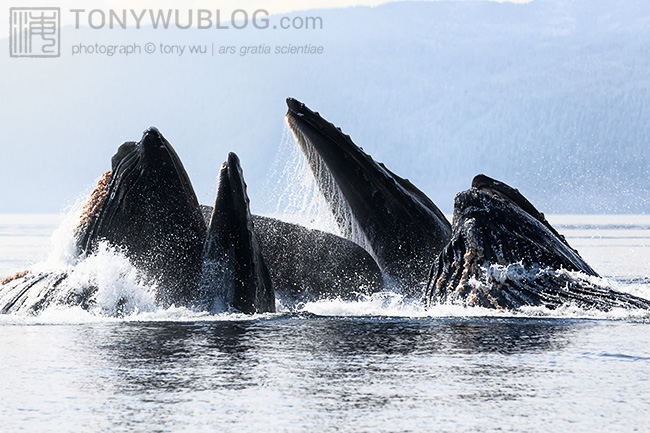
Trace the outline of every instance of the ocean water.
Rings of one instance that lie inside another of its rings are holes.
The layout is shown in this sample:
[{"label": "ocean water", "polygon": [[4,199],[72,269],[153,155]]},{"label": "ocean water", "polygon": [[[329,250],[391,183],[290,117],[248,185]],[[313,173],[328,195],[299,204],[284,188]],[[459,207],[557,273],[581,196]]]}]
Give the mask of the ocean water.
[{"label": "ocean water", "polygon": [[[260,431],[447,432],[650,431],[650,313],[639,311],[591,312],[568,308],[557,311],[531,308],[518,314],[443,306],[424,312],[417,303],[390,292],[356,302],[324,301],[307,304],[300,311],[250,316],[225,314],[211,317],[180,308],[156,309],[145,295],[134,298],[136,308],[125,319],[110,318],[72,308],[48,310],[38,317],[0,316],[0,362],[3,384],[0,388],[0,431],[78,432],[83,431],[145,432]],[[617,288],[650,298],[650,216],[554,216],[548,219],[599,273]],[[26,268],[64,264],[70,259],[65,237],[66,218],[56,215],[0,215],[0,274],[5,275]],[[105,302],[128,293],[147,291],[116,253],[107,250],[78,273],[99,285]]]}]

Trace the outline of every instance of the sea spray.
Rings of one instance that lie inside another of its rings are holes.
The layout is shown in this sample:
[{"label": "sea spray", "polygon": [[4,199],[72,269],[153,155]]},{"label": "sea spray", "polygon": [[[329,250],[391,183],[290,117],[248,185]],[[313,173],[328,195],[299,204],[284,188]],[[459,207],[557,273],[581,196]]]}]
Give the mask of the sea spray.
[{"label": "sea spray", "polygon": [[299,148],[288,125],[285,124],[281,142],[269,175],[266,180],[265,185],[267,201],[265,205],[269,215],[313,229],[323,230],[340,236],[341,233],[327,202],[317,185],[307,160]]},{"label": "sea spray", "polygon": [[[269,215],[310,228],[329,232],[346,238],[358,244],[375,257],[375,253],[355,218],[353,213],[335,181],[317,152],[308,150],[308,156],[303,152],[289,126],[285,123],[282,140],[269,176],[266,181],[267,197],[272,201],[265,206],[273,211]],[[330,200],[326,199],[320,188],[326,188],[332,196]],[[321,186],[316,182],[316,178],[320,179]]]},{"label": "sea spray", "polygon": [[[74,248],[73,234],[84,202],[79,202],[70,208],[59,227],[52,236],[51,249],[48,259],[31,268],[54,271],[72,271],[67,284],[72,292],[75,284],[86,286],[92,285],[98,289],[93,298],[94,306],[89,312],[77,306],[51,306],[36,317],[20,315],[0,316],[0,324],[58,324],[121,320],[132,321],[161,321],[172,322],[269,320],[291,314],[293,310],[278,308],[279,314],[248,315],[228,314],[211,315],[176,306],[165,309],[156,307],[153,300],[156,286],[146,283],[137,269],[132,266],[120,251],[103,244],[96,252],[84,259],[79,259]],[[649,311],[616,309],[607,312],[585,310],[570,305],[552,310],[544,307],[522,307],[516,312],[444,304],[432,306],[426,311],[416,299],[406,299],[395,293],[383,292],[354,301],[328,300],[308,303],[299,308],[297,318],[303,317],[303,313],[326,316],[418,317],[426,320],[452,317],[545,318],[583,318],[613,320],[650,320]],[[630,292],[643,297],[649,297],[650,286],[646,271],[647,256],[643,247],[647,233],[647,217],[620,217],[622,221],[608,217],[580,216],[580,225],[566,230],[569,238],[576,238],[589,243],[582,247],[592,254],[605,252],[615,258],[629,248],[634,254],[630,256],[630,263],[617,260],[615,270],[624,270],[625,279],[609,278],[613,289]],[[496,267],[488,271],[496,282],[503,278],[525,278],[526,274],[516,265],[508,267]],[[119,310],[122,318],[118,319],[110,316]],[[596,221],[590,225],[584,225],[583,219]],[[608,231],[594,231],[604,226]],[[556,217],[563,221],[570,217]],[[603,282],[594,278],[593,283]],[[305,166],[311,179],[309,167]]]},{"label": "sea spray", "polygon": [[[77,247],[76,232],[85,201],[80,199],[67,209],[58,228],[51,234],[49,251],[45,260],[30,267],[30,275],[43,275],[43,284],[37,283],[26,294],[25,308],[19,310],[31,314],[32,308],[45,301],[44,310],[40,314],[50,310],[57,311],[56,315],[65,314],[61,311],[69,311],[74,317],[73,308],[69,301],[73,299],[81,299],[89,314],[97,316],[122,316],[155,311],[155,294],[158,288],[156,284],[146,280],[143,273],[132,264],[123,252],[105,242],[100,242],[95,250],[86,256],[80,255]],[[10,291],[7,286],[0,298],[14,295],[15,290]]]},{"label": "sea spray", "polygon": [[93,253],[76,264],[70,271],[69,275],[63,284],[71,291],[76,291],[90,287],[95,291],[91,296],[89,311],[99,315],[118,316],[123,316],[156,310],[155,297],[158,286],[146,280],[141,272],[133,266],[126,256],[120,251],[104,242],[100,242],[97,248]]},{"label": "sea spray", "polygon": [[80,218],[84,203],[82,200],[77,200],[65,213],[60,225],[52,234],[50,240],[50,251],[46,260],[41,265],[45,270],[58,268],[72,266],[78,262],[79,258],[77,245],[75,237],[75,231],[79,224]]},{"label": "sea spray", "polygon": [[[34,270],[45,272],[73,266],[78,262],[80,258],[77,244],[76,233],[83,215],[89,197],[96,186],[93,185],[77,197],[73,204],[67,207],[63,212],[61,222],[51,235],[49,249],[46,260],[36,265]],[[98,183],[105,175],[104,175],[97,180]]]}]

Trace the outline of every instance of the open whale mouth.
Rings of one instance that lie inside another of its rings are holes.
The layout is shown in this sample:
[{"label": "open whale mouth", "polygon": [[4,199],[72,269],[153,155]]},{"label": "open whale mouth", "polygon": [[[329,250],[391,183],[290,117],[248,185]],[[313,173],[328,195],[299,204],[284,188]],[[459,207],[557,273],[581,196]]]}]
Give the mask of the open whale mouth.
[{"label": "open whale mouth", "polygon": [[525,306],[539,306],[551,309],[571,305],[581,308],[607,311],[615,307],[647,309],[650,305],[648,301],[627,293],[619,292],[599,279],[598,273],[585,262],[580,255],[548,222],[545,218],[517,189],[484,175],[474,177],[471,188],[456,195],[454,208],[453,238],[438,257],[432,268],[424,300],[430,306],[436,303],[449,303],[500,309],[515,310]]},{"label": "open whale mouth", "polygon": [[288,109],[286,119],[299,145],[312,164],[312,160],[320,159],[348,201],[355,209],[356,217],[374,219],[376,216],[371,208],[374,201],[382,201],[377,205],[383,208],[399,207],[413,218],[420,217],[413,211],[415,207],[430,213],[432,217],[439,220],[443,225],[450,226],[445,217],[433,202],[407,179],[401,177],[390,170],[382,163],[376,161],[353,142],[350,136],[296,99],[287,98]]},{"label": "open whale mouth", "polygon": [[106,237],[111,238],[105,234],[121,217],[124,212],[124,203],[129,201],[138,190],[142,190],[139,198],[143,206],[151,199],[154,191],[154,185],[150,185],[152,179],[155,179],[156,187],[166,187],[168,183],[180,183],[184,196],[192,201],[192,197],[196,200],[190,181],[180,162],[180,159],[170,144],[155,127],[151,127],[144,131],[142,138],[139,142],[128,141],[119,146],[117,151],[111,160],[111,171],[106,173],[101,186],[101,202],[94,204],[93,217],[82,222],[78,235],[80,252],[86,253],[93,249],[97,239]]},{"label": "open whale mouth", "polygon": [[77,230],[77,243],[80,254],[91,254],[102,240],[124,249],[129,259],[151,279],[167,289],[164,293],[165,299],[159,299],[162,304],[186,304],[191,297],[200,267],[200,256],[206,228],[197,199],[188,176],[175,150],[156,128],[148,128],[140,141],[123,143],[111,160],[112,169],[107,181],[108,185],[103,185],[102,203],[93,208],[93,214]]},{"label": "open whale mouth", "polygon": [[[351,138],[338,127],[324,119],[320,114],[309,109],[304,103],[292,98],[287,98],[288,109],[286,119],[299,145],[312,165],[316,163],[315,159],[319,158],[348,200],[361,200],[368,191],[361,190],[362,187],[371,188],[375,191],[385,195],[389,199],[396,200],[395,193],[386,185],[400,182],[411,183],[391,172],[384,164],[376,162],[372,157],[354,143]],[[423,193],[421,198],[425,201],[431,202]]]},{"label": "open whale mouth", "polygon": [[239,159],[236,154],[230,153],[226,162],[221,165],[217,194],[202,253],[203,269],[199,293],[201,307],[213,312],[231,308],[244,313],[275,312],[275,298],[270,275],[259,246],[253,226],[247,189]]},{"label": "open whale mouth", "polygon": [[451,227],[446,218],[433,202],[407,179],[398,176],[381,163],[377,162],[337,127],[295,99],[289,98],[286,118],[299,146],[307,159],[318,186],[332,210],[343,236],[361,245],[374,257],[389,281],[393,281],[407,291],[418,292],[420,283],[425,280],[432,258],[440,252],[451,236]]}]

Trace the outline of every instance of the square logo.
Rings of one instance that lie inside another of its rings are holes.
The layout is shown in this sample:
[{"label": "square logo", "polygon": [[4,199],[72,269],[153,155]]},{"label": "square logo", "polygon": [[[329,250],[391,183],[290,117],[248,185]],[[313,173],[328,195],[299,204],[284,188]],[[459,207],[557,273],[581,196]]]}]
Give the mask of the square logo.
[{"label": "square logo", "polygon": [[26,7],[24,8],[10,8],[10,57],[60,57],[60,8],[36,8]]}]

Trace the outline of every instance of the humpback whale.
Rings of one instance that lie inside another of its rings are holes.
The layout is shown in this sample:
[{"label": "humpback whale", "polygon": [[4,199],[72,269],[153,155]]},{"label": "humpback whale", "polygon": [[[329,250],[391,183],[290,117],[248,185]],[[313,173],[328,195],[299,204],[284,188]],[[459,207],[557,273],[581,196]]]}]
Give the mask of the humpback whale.
[{"label": "humpback whale", "polygon": [[205,242],[203,248],[203,265],[202,278],[199,290],[199,301],[202,308],[212,312],[232,308],[243,313],[275,312],[275,298],[270,275],[259,246],[253,225],[246,188],[239,159],[234,153],[230,153],[220,170],[216,201],[212,212]]},{"label": "humpback whale", "polygon": [[[377,163],[338,128],[297,100],[288,98],[286,119],[300,147],[307,158],[320,190],[336,214],[338,209],[349,209],[351,214],[346,217],[337,216],[337,222],[344,235],[368,247],[385,275],[394,282],[408,295],[421,294],[421,284],[425,283],[431,264],[431,257],[437,255],[451,238],[451,225],[433,202],[408,180],[398,176],[381,163]],[[360,232],[360,238],[355,232]]]},{"label": "humpback whale", "polygon": [[542,306],[552,309],[562,306],[573,305],[587,309],[609,310],[616,307],[629,308],[650,308],[650,301],[610,289],[598,275],[548,222],[544,217],[517,189],[481,174],[474,178],[471,189],[460,193],[455,197],[452,239],[438,256],[431,270],[425,296],[426,305],[449,303],[490,308],[515,310],[523,306]]},{"label": "humpback whale", "polygon": [[201,269],[201,255],[206,232],[205,223],[188,176],[175,150],[156,128],[147,129],[139,143],[127,142],[121,145],[112,160],[112,169],[104,199],[98,202],[78,230],[79,248],[82,255],[92,253],[98,242],[103,240],[122,249],[130,260],[152,280],[160,284],[165,289],[159,291],[159,302],[163,305],[191,305]]},{"label": "humpback whale", "polygon": [[[78,250],[78,260],[82,260],[95,252],[102,241],[121,251],[149,282],[158,285],[157,302],[160,306],[180,305],[191,307],[196,295],[195,290],[199,280],[202,262],[202,249],[206,234],[206,228],[197,199],[179,157],[166,139],[154,127],[145,131],[140,142],[124,142],[111,160],[111,170],[102,177],[85,205],[80,222],[74,233]],[[77,305],[85,309],[92,308],[97,287],[91,284],[82,288],[67,283],[73,269],[42,273],[28,272],[4,284],[2,313],[23,312],[35,314],[52,304]],[[109,310],[106,314],[121,315],[119,301],[114,312]]]}]

